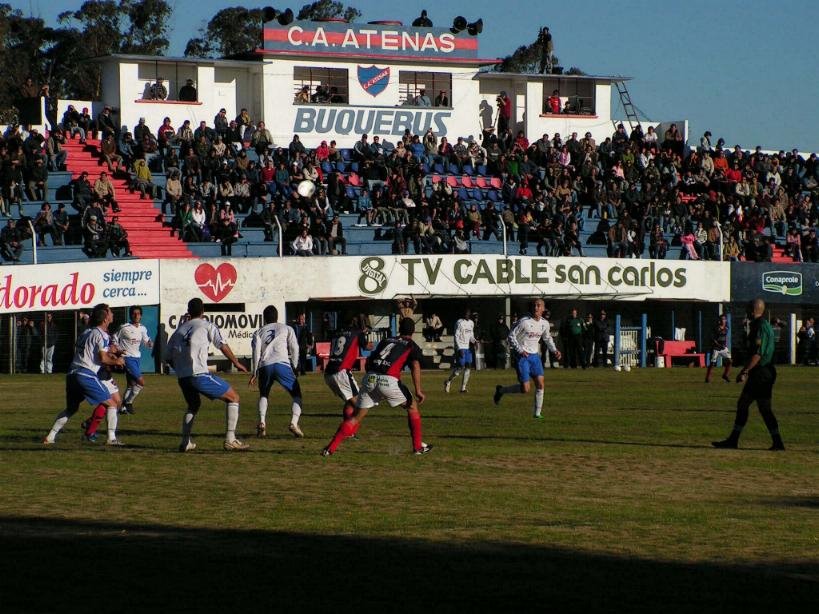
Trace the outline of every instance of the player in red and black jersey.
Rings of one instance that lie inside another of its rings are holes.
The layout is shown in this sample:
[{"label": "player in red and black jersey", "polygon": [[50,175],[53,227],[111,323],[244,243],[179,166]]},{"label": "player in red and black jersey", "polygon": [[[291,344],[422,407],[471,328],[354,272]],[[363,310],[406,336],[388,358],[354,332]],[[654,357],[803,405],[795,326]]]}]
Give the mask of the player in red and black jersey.
[{"label": "player in red and black jersey", "polygon": [[[343,440],[355,435],[368,411],[382,400],[386,400],[393,408],[401,404],[407,411],[408,422],[412,440],[414,454],[419,455],[427,453],[432,447],[422,441],[421,416],[417,406],[426,400],[421,387],[421,348],[411,339],[415,329],[415,322],[409,318],[403,318],[399,325],[399,336],[389,338],[380,342],[367,361],[367,372],[352,416],[342,422],[330,444],[322,450],[322,456],[328,456],[334,453]],[[405,365],[409,365],[416,398],[400,380],[400,372]]]},{"label": "player in red and black jersey", "polygon": [[368,344],[365,331],[361,329],[358,318],[353,317],[348,329],[341,331],[331,342],[331,354],[324,375],[325,382],[331,390],[345,402],[343,410],[343,419],[352,418],[358,393],[358,386],[351,372],[352,368],[357,362],[362,350],[366,349]]}]

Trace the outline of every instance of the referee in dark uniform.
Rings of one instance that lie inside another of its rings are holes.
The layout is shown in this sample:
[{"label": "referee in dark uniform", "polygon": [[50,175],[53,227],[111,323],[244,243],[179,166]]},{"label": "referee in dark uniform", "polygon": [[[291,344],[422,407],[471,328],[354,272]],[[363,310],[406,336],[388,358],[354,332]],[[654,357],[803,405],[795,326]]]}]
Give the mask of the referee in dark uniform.
[{"label": "referee in dark uniform", "polygon": [[752,320],[748,337],[749,359],[737,377],[737,383],[745,381],[745,385],[738,401],[734,427],[730,435],[724,440],[712,442],[713,447],[737,449],[741,432],[748,419],[750,405],[755,401],[772,439],[771,451],[783,451],[785,448],[779,432],[777,420],[772,411],[772,391],[776,378],[776,370],[773,361],[775,343],[773,329],[764,316],[766,307],[763,300],[755,299],[751,304]]}]

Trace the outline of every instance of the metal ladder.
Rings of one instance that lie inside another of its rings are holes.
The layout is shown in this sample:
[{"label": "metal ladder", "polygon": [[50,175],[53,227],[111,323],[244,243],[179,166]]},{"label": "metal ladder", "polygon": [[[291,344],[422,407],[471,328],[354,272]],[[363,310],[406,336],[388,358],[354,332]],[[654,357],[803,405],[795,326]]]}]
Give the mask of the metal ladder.
[{"label": "metal ladder", "polygon": [[[625,81],[616,80],[615,83],[621,103],[623,107],[630,129],[633,129],[635,124],[640,121],[637,114],[637,110],[632,101],[626,85]],[[616,126],[617,121],[613,120],[613,122]]]}]

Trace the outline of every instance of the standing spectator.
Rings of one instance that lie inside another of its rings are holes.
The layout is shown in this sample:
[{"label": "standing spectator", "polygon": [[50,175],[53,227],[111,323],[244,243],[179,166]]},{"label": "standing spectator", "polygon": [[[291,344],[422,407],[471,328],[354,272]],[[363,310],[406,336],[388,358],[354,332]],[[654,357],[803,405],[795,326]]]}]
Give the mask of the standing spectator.
[{"label": "standing spectator", "polygon": [[496,100],[498,111],[498,129],[497,134],[505,134],[509,128],[512,116],[512,103],[511,99],[503,89],[499,94]]},{"label": "standing spectator", "polygon": [[565,362],[567,367],[575,369],[579,365],[586,368],[581,355],[583,344],[583,333],[584,323],[582,319],[578,317],[578,309],[572,308],[570,314],[562,327],[561,333],[564,337],[564,345],[566,357]]},{"label": "standing spectator", "polygon": [[817,354],[817,343],[815,329],[815,321],[813,317],[809,317],[803,322],[797,334],[798,343],[797,348],[797,361],[799,364],[806,365],[816,364]]},{"label": "standing spectator", "polygon": [[54,236],[56,240],[56,245],[68,244],[68,239],[67,234],[70,222],[64,203],[60,203],[57,210],[53,215],[53,220]]},{"label": "standing spectator", "polygon": [[34,166],[29,170],[26,193],[29,199],[33,201],[41,201],[47,199],[48,189],[48,170],[45,165],[42,157],[37,157],[34,161]]},{"label": "standing spectator", "polygon": [[594,355],[594,348],[596,331],[594,317],[592,313],[588,313],[583,325],[582,344],[582,356],[584,368],[592,365]]},{"label": "standing spectator", "polygon": [[103,140],[110,134],[117,138],[118,134],[118,130],[114,122],[112,115],[112,110],[110,106],[105,106],[102,112],[97,116],[97,128],[100,132]]},{"label": "standing spectator", "polygon": [[186,102],[196,102],[198,99],[198,95],[197,90],[192,79],[187,79],[185,85],[180,88],[178,95],[178,100]]},{"label": "standing spectator", "polygon": [[[344,236],[342,222],[337,214],[333,216],[333,218],[328,233],[328,239],[330,252],[342,255],[346,255],[347,242]],[[339,252],[338,246],[342,246]]]},{"label": "standing spectator", "polygon": [[58,333],[58,329],[54,321],[52,312],[46,312],[44,321],[40,325],[42,335],[44,339],[43,344],[43,356],[40,365],[40,373],[45,374],[51,374],[53,371],[53,360]]},{"label": "standing spectator", "polygon": [[594,321],[594,328],[595,334],[594,338],[595,348],[593,365],[596,366],[606,367],[608,363],[609,323],[605,310],[601,310],[598,319]]},{"label": "standing spectator", "polygon": [[52,241],[52,245],[59,245],[57,232],[55,226],[54,216],[51,210],[51,206],[48,202],[44,202],[33,223],[37,239],[38,246],[43,247],[46,245],[45,240],[45,235],[50,234]]},{"label": "standing spectator", "polygon": [[297,368],[297,374],[304,375],[306,371],[306,359],[309,354],[312,354],[315,343],[315,339],[306,322],[306,313],[300,312],[292,325],[299,347],[299,358]]},{"label": "standing spectator", "polygon": [[495,322],[490,329],[490,339],[495,369],[505,369],[509,353],[508,348],[508,337],[510,330],[506,324],[504,314],[498,314]]}]

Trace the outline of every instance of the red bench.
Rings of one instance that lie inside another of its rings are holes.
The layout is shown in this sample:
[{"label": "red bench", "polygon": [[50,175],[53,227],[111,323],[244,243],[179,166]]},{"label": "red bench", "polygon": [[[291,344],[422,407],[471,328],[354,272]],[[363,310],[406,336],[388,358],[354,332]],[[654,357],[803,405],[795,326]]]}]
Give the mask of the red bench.
[{"label": "red bench", "polygon": [[664,365],[667,369],[672,367],[672,358],[685,358],[698,360],[697,361],[699,367],[705,367],[705,353],[696,353],[696,343],[692,340],[677,341],[665,340],[662,343],[662,349],[660,349],[660,341],[657,342],[656,353],[664,358]]},{"label": "red bench", "polygon": [[[317,342],[315,345],[315,355],[322,371],[325,370],[330,358],[330,342]],[[366,356],[359,356],[358,359],[360,371],[365,371],[366,360]]]}]

